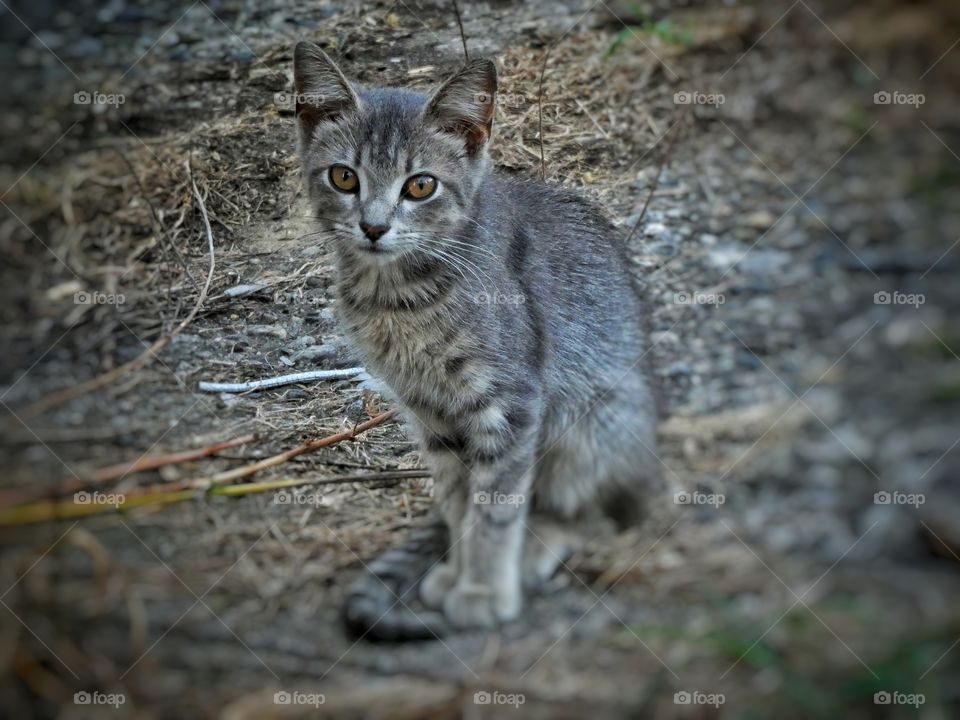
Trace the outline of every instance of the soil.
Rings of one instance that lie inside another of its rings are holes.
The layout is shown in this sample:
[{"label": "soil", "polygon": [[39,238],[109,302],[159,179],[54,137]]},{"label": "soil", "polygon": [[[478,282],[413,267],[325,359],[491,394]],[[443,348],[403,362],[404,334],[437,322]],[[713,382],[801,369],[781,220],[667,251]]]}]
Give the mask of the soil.
[{"label": "soil", "polygon": [[[960,11],[949,2],[610,3],[460,2],[468,51],[496,57],[502,77],[492,156],[503,172],[580,187],[622,227],[651,315],[650,359],[664,399],[660,456],[672,489],[646,525],[579,553],[517,621],[495,631],[392,646],[347,637],[337,617],[347,587],[362,567],[418,523],[431,504],[431,479],[394,473],[423,467],[415,446],[396,421],[256,474],[262,491],[230,496],[199,492],[181,501],[24,524],[15,510],[0,512],[0,696],[11,717],[641,717],[796,718],[950,717],[960,710],[960,486],[960,322],[960,203],[960,130],[950,117],[960,101]],[[1,119],[0,224],[2,456],[6,490],[48,492],[106,466],[256,433],[256,439],[217,455],[122,477],[98,489],[114,496],[201,479],[343,430],[392,405],[358,378],[233,395],[199,392],[198,381],[236,381],[357,365],[335,321],[330,251],[312,231],[301,187],[289,105],[294,41],[313,38],[339,59],[347,74],[367,84],[430,88],[463,59],[463,45],[450,2],[77,2],[68,9],[37,0],[9,8],[0,39],[11,110]],[[128,362],[190,314],[209,271],[207,239],[188,164],[210,217],[214,239],[213,283],[197,317],[151,362],[90,393],[36,415],[31,404]],[[119,707],[76,703],[78,691],[122,697]],[[281,499],[280,480],[300,488]]]}]

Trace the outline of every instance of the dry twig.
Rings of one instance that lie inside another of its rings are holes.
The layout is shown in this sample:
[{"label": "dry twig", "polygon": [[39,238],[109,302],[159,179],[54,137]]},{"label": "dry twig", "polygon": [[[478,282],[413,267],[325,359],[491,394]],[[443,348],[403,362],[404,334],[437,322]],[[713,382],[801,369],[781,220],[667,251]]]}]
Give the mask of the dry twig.
[{"label": "dry twig", "polygon": [[543,127],[543,90],[544,78],[548,59],[553,46],[547,46],[544,56],[539,79],[538,100],[538,114],[540,154],[541,166],[541,179],[546,182],[546,172]]},{"label": "dry twig", "polygon": [[365,368],[361,367],[326,370],[307,371],[240,383],[223,383],[203,381],[199,383],[199,390],[207,392],[240,393],[256,390],[269,389],[299,383],[313,382],[321,380],[333,380],[353,378],[366,372]]},{"label": "dry twig", "polygon": [[467,43],[457,0],[452,0],[453,8],[455,13],[463,48],[465,62],[469,62],[469,55],[467,47]]},{"label": "dry twig", "polygon": [[642,222],[658,186],[661,175],[671,155],[676,140],[680,133],[680,129],[681,123],[685,117],[685,113],[681,115],[668,132],[672,134],[663,154],[655,176],[650,188],[639,216],[627,237],[626,242],[630,241],[636,233]]},{"label": "dry twig", "polygon": [[224,450],[238,447],[255,440],[257,435],[249,434],[201,448],[179,452],[150,456],[143,456],[135,461],[121,463],[103,468],[97,471],[89,478],[68,478],[53,488],[43,488],[31,487],[10,489],[0,492],[0,508],[10,507],[44,497],[59,497],[80,491],[90,487],[121,479],[131,474],[152,470],[171,465],[200,459],[214,455]]},{"label": "dry twig", "polygon": [[[116,504],[81,504],[69,500],[36,502],[0,511],[0,525],[18,525],[101,514],[116,510],[179,502],[193,498],[200,492],[212,495],[227,495],[234,496],[274,489],[308,484],[353,482],[370,479],[391,479],[380,475],[363,475],[311,480],[301,478],[250,484],[243,486],[224,487],[227,483],[253,475],[263,470],[278,466],[298,456],[348,440],[391,419],[397,410],[389,410],[346,431],[308,442],[279,454],[248,465],[208,477],[131,491],[116,496]],[[423,473],[419,475],[401,474],[405,470],[392,473],[392,478],[423,477],[427,475],[426,471],[405,471]]]}]

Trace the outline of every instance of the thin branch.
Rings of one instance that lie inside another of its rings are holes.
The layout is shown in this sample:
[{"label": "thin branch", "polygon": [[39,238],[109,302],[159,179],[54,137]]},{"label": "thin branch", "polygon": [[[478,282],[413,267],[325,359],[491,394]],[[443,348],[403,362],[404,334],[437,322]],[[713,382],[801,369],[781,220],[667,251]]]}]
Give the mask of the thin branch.
[{"label": "thin branch", "polygon": [[200,288],[192,274],[188,264],[176,244],[169,237],[166,229],[154,205],[146,191],[133,165],[126,155],[118,149],[114,148],[115,153],[123,160],[136,183],[144,200],[148,206],[159,231],[161,242],[161,247],[165,248],[169,244],[179,263],[196,291],[200,293]]},{"label": "thin branch", "polygon": [[469,61],[469,55],[467,47],[467,43],[457,0],[452,0],[453,7],[457,22],[462,43],[465,62]]},{"label": "thin branch", "polygon": [[187,160],[185,165],[191,185],[203,219],[206,233],[209,257],[209,266],[205,284],[192,310],[173,330],[162,336],[142,353],[132,360],[87,381],[50,394],[19,410],[0,425],[0,429],[7,429],[16,424],[18,418],[30,418],[96,390],[104,387],[127,373],[141,369],[147,365],[178,335],[194,320],[206,299],[213,279],[215,264],[214,239],[207,211]]},{"label": "thin branch", "polygon": [[[150,493],[126,494],[123,503],[117,506],[100,504],[77,504],[70,502],[43,502],[22,506],[0,513],[0,526],[21,525],[98,515],[122,509],[127,510],[143,507],[163,505],[186,501],[198,498],[195,490],[162,490]],[[405,480],[431,477],[429,470],[410,469],[375,473],[354,474],[328,478],[300,478],[272,480],[225,486],[214,486],[207,491],[206,496],[242,497],[247,495],[302,486],[333,485],[357,482],[380,482],[399,483]]]},{"label": "thin branch", "polygon": [[627,237],[625,242],[629,243],[639,228],[644,218],[655,192],[658,187],[661,175],[671,155],[676,140],[680,133],[681,121],[686,116],[682,116],[677,121],[671,131],[671,136],[667,146],[665,149],[652,184],[646,198],[640,214]]},{"label": "thin branch", "polygon": [[540,157],[541,163],[541,179],[546,182],[546,171],[543,128],[543,86],[547,63],[553,45],[547,47],[543,60],[539,81],[538,98],[539,130]]},{"label": "thin branch", "polygon": [[8,507],[44,497],[60,497],[98,485],[121,479],[128,475],[152,470],[171,465],[197,460],[214,455],[224,450],[235,448],[254,441],[256,434],[249,434],[201,448],[173,453],[141,457],[135,461],[121,463],[103,468],[97,471],[89,478],[67,478],[55,488],[40,488],[32,486],[23,488],[16,488],[0,491],[0,508]]},{"label": "thin branch", "polygon": [[330,380],[349,379],[366,372],[365,368],[361,367],[338,369],[309,371],[238,383],[224,383],[201,381],[198,386],[199,390],[207,392],[238,393],[279,387],[291,384],[313,382],[321,380]]},{"label": "thin branch", "polygon": [[315,484],[332,484],[373,480],[400,479],[429,476],[426,470],[396,471],[386,474],[367,474],[315,479],[300,478],[227,486],[230,482],[282,464],[297,456],[352,439],[358,435],[389,420],[396,414],[396,410],[389,410],[347,431],[309,442],[261,461],[209,477],[162,485],[116,494],[116,504],[92,503],[77,503],[69,500],[38,502],[0,510],[0,526],[26,524],[81,517],[139,507],[175,503],[197,498],[198,494],[236,496],[273,489]]},{"label": "thin branch", "polygon": [[357,435],[379,425],[395,416],[395,409],[380,414],[363,423],[356,426],[350,430],[316,440],[308,442],[279,454],[252,464],[217,474],[209,478],[202,478],[186,483],[186,486],[195,489],[206,489],[211,486],[223,484],[252,475],[263,470],[283,464],[296,457],[347,440],[351,440]]}]

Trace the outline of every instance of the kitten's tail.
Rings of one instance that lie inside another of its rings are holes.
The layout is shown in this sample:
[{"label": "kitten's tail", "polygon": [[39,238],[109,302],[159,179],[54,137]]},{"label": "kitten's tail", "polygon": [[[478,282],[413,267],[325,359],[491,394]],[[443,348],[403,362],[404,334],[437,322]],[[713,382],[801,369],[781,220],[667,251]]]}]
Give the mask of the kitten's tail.
[{"label": "kitten's tail", "polygon": [[354,636],[376,641],[394,642],[408,640],[422,640],[440,637],[448,633],[449,628],[442,614],[434,611],[415,612],[408,607],[417,597],[417,592],[421,579],[445,553],[448,545],[448,530],[442,520],[436,519],[429,524],[418,528],[399,546],[388,551],[371,563],[352,587],[344,605],[342,616],[347,628]]}]

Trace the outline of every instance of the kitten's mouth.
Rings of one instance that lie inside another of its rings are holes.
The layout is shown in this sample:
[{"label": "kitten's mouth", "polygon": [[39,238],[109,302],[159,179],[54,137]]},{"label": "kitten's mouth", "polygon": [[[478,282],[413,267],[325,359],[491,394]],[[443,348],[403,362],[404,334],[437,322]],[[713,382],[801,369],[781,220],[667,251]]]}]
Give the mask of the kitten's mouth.
[{"label": "kitten's mouth", "polygon": [[357,246],[357,252],[360,257],[365,258],[370,262],[377,265],[385,265],[391,263],[396,256],[396,252],[394,248],[387,247],[380,244],[368,243]]}]

